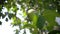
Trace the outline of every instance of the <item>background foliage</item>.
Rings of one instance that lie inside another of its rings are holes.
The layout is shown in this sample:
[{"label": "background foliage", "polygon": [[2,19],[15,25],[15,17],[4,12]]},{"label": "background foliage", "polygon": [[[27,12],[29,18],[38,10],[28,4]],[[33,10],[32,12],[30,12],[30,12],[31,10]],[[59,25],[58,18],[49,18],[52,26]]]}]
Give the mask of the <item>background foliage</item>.
[{"label": "background foliage", "polygon": [[[59,16],[60,16],[60,0],[0,0],[0,17],[5,18],[6,15],[8,15],[9,19],[12,19],[14,21],[10,24],[12,24],[14,28],[14,26],[19,26],[21,30],[22,29],[28,28],[31,32],[33,34],[39,34],[39,30],[46,30],[50,31],[53,30],[54,25],[55,26],[59,26],[55,20],[56,17]],[[23,14],[22,13],[24,20],[23,22],[20,18],[19,20],[19,17],[16,16],[18,11],[19,9],[21,13],[22,10]],[[8,12],[5,12],[5,14],[2,13],[2,9],[4,9],[4,7],[7,8]],[[19,8],[17,7],[17,4],[22,7]],[[10,9],[11,10],[13,10],[11,11],[15,13],[11,13]],[[6,18],[6,21],[8,21],[8,18]],[[2,23],[0,20],[0,25]],[[21,25],[22,23],[23,25],[24,26]],[[16,31],[18,31],[17,29]],[[17,32],[15,33],[17,34]],[[32,30],[33,29],[35,30]]]}]

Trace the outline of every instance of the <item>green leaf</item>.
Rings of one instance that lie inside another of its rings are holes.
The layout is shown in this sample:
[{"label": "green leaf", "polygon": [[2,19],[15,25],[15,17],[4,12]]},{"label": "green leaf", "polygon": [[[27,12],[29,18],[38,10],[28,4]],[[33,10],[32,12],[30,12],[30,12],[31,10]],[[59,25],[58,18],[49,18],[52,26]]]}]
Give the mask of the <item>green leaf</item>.
[{"label": "green leaf", "polygon": [[57,10],[51,10],[45,9],[44,13],[43,14],[44,18],[48,21],[48,24],[47,28],[48,30],[52,30],[55,25],[56,27],[57,23],[55,22],[55,18],[60,15],[55,11]]},{"label": "green leaf", "polygon": [[2,14],[0,15],[2,15],[2,19],[5,18],[6,15]]},{"label": "green leaf", "polygon": [[6,18],[5,20],[7,23],[8,19],[8,18]]},{"label": "green leaf", "polygon": [[45,23],[45,20],[43,16],[39,15],[38,19],[36,24],[37,28],[42,29]]},{"label": "green leaf", "polygon": [[11,7],[11,3],[6,3],[5,2],[4,7],[6,7],[8,11],[9,11]]},{"label": "green leaf", "polygon": [[22,27],[25,28],[34,28],[34,26],[30,24],[26,24]]},{"label": "green leaf", "polygon": [[13,3],[12,7],[13,7],[12,11],[17,12],[18,9],[15,3]]},{"label": "green leaf", "polygon": [[35,14],[34,13],[32,20],[32,25],[34,25],[36,27],[37,22],[38,18],[39,17]]},{"label": "green leaf", "polygon": [[36,17],[36,14],[33,12],[27,14],[29,19],[29,20],[33,21],[34,17]]},{"label": "green leaf", "polygon": [[0,11],[2,11],[2,5],[0,5]]},{"label": "green leaf", "polygon": [[2,22],[0,20],[0,25],[2,25]]},{"label": "green leaf", "polygon": [[12,19],[10,18],[16,17],[16,15],[11,13],[8,14],[9,19]]},{"label": "green leaf", "polygon": [[53,30],[48,33],[49,34],[60,34],[60,31],[56,30]]},{"label": "green leaf", "polygon": [[17,32],[14,34],[19,34],[19,30],[18,29],[14,30]]},{"label": "green leaf", "polygon": [[3,15],[0,11],[0,17]]},{"label": "green leaf", "polygon": [[13,23],[12,21],[13,26],[20,25],[21,24],[21,20],[19,18],[15,17],[11,18],[13,19]]}]

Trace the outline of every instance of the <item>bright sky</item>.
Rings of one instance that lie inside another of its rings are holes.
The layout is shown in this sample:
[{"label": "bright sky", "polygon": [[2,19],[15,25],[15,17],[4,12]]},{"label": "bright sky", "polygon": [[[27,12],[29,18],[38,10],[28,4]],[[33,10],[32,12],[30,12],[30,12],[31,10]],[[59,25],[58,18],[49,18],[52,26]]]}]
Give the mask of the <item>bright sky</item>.
[{"label": "bright sky", "polygon": [[13,29],[11,25],[10,27],[10,23],[12,23],[10,21],[6,22],[5,21],[4,19],[0,19],[2,21],[2,25],[0,25],[0,34],[14,34],[13,30],[16,28]]},{"label": "bright sky", "polygon": [[[15,34],[14,30],[18,29],[19,31],[19,26],[16,26],[12,28],[12,25],[9,23],[13,22],[10,20],[7,22],[6,23],[5,19],[0,19],[3,23],[2,24],[1,26],[0,24],[0,34]],[[29,28],[28,30],[26,27],[26,31],[27,33],[25,34],[30,34]],[[19,33],[19,34],[23,34],[24,29],[22,29]]]}]

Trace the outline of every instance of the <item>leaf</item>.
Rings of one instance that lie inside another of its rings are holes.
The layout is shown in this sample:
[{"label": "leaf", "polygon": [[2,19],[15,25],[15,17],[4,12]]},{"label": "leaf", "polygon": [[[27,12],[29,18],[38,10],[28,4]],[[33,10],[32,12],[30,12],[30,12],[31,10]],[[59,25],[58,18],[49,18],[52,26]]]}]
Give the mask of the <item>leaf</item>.
[{"label": "leaf", "polygon": [[5,18],[6,15],[2,14],[2,19]]},{"label": "leaf", "polygon": [[6,7],[8,11],[11,9],[11,3],[6,3],[5,2],[4,7]]},{"label": "leaf", "polygon": [[15,3],[13,3],[12,7],[13,7],[12,11],[15,12],[17,12],[18,9]]},{"label": "leaf", "polygon": [[3,15],[0,11],[0,17]]},{"label": "leaf", "polygon": [[30,24],[26,24],[22,27],[25,28],[34,28],[34,26]]},{"label": "leaf", "polygon": [[55,17],[59,16],[59,15],[55,10],[51,10],[45,9],[44,13],[43,14],[44,18],[48,21],[48,25],[47,28],[48,30],[52,30],[54,25],[55,27],[57,24],[55,21]]},{"label": "leaf", "polygon": [[[29,28],[31,33],[34,34],[38,34],[38,29],[34,26],[30,24],[26,24],[25,23],[24,28]],[[33,31],[32,29],[33,27]]]},{"label": "leaf", "polygon": [[0,25],[2,25],[2,22],[0,20]]},{"label": "leaf", "polygon": [[0,11],[2,11],[2,5],[0,5]]},{"label": "leaf", "polygon": [[13,19],[12,25],[14,26],[19,25],[21,24],[21,20],[19,18],[15,17],[11,18]]},{"label": "leaf", "polygon": [[18,29],[14,30],[17,32],[14,34],[19,34],[19,30]]},{"label": "leaf", "polygon": [[6,18],[5,20],[7,23],[8,19],[8,18]]},{"label": "leaf", "polygon": [[16,17],[16,15],[11,13],[8,14],[9,19],[12,19],[10,18]]},{"label": "leaf", "polygon": [[39,15],[38,19],[36,24],[37,28],[42,29],[45,23],[45,20],[43,16]]},{"label": "leaf", "polygon": [[56,30],[53,30],[48,33],[49,34],[60,34],[60,31]]},{"label": "leaf", "polygon": [[29,21],[30,19],[32,21],[34,17],[35,13],[34,15],[34,12],[32,12],[28,14]]},{"label": "leaf", "polygon": [[32,25],[34,25],[36,27],[37,22],[38,18],[39,17],[35,14],[34,13],[32,20]]}]

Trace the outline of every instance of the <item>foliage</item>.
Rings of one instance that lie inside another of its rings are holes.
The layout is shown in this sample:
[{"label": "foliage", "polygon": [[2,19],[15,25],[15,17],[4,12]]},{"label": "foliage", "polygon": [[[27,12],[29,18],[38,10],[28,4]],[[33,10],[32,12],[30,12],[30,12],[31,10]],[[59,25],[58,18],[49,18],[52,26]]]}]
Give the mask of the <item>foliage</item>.
[{"label": "foliage", "polygon": [[[34,31],[33,30],[32,34],[37,34],[38,32],[38,28],[40,30],[44,28],[46,22],[45,21],[49,22],[48,23],[46,26],[47,30],[51,31],[53,28],[53,27],[58,25],[55,21],[55,17],[58,16],[60,16],[60,0],[0,0],[0,17],[5,18],[6,15],[8,15],[9,19],[12,19],[13,20],[12,25],[15,26],[20,26],[21,29],[21,27],[24,28],[29,28],[31,31],[33,27]],[[19,10],[23,12],[23,17],[27,17],[23,19],[25,20],[23,21],[20,19],[22,18],[19,18],[16,16],[18,11]],[[3,7],[6,7],[8,11],[8,13],[7,11],[4,15],[2,12]],[[19,7],[18,9],[17,4],[21,6],[22,7]],[[14,14],[9,12],[12,12],[9,10],[13,10],[11,11],[15,13]],[[7,21],[8,21],[7,17],[6,20]],[[23,24],[23,26],[20,25]],[[57,13],[56,11],[57,9]],[[19,9],[20,8],[22,9]],[[32,10],[31,11],[31,9],[32,9]],[[25,21],[26,21],[26,22],[25,23]],[[0,21],[0,23],[1,23],[1,22]]]},{"label": "foliage", "polygon": [[44,20],[43,16],[39,15],[38,19],[36,24],[39,29],[42,29],[45,23],[45,18]]},{"label": "foliage", "polygon": [[15,17],[11,18],[13,19],[13,23],[11,23],[15,26],[16,25],[20,25],[21,24],[21,20],[19,18]]},{"label": "foliage", "polygon": [[50,34],[60,34],[60,31],[56,30],[54,30],[49,33]]}]

